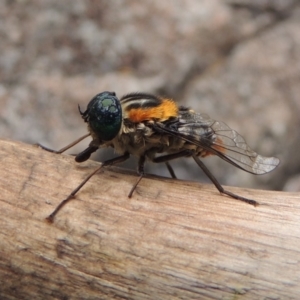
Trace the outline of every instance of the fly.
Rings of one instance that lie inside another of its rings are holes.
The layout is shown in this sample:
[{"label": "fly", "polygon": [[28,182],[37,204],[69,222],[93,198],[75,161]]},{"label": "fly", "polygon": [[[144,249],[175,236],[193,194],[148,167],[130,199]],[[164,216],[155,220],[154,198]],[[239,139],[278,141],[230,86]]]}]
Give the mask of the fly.
[{"label": "fly", "polygon": [[103,167],[115,165],[125,161],[132,155],[138,157],[138,178],[128,194],[130,198],[145,174],[144,165],[147,160],[157,163],[165,163],[172,178],[177,178],[169,162],[171,160],[183,157],[192,157],[196,163],[212,181],[220,193],[255,206],[259,204],[255,201],[235,194],[224,189],[204,164],[201,159],[210,155],[216,155],[236,167],[253,174],[258,175],[270,172],[279,164],[279,159],[272,157],[264,157],[259,155],[248,146],[243,137],[229,127],[225,123],[213,120],[206,114],[197,113],[192,109],[178,105],[171,99],[144,93],[133,93],[126,95],[119,99],[114,92],[103,92],[96,95],[89,103],[86,110],[82,111],[78,105],[79,111],[88,128],[88,133],[60,150],[56,151],[39,145],[43,149],[58,154],[62,153],[89,136],[93,139],[85,150],[76,155],[75,161],[80,163],[88,160],[92,153],[103,147],[112,147],[120,156],[105,161],[74,189],[56,208],[47,218],[48,222],[53,222],[55,216],[64,205],[74,197],[77,193],[88,181],[94,175]]}]

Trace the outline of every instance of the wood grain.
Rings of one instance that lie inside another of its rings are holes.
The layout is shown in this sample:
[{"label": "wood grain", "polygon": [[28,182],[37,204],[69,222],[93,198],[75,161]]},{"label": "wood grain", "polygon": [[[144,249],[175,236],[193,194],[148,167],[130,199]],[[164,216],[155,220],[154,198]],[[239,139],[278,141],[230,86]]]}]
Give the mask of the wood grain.
[{"label": "wood grain", "polygon": [[72,156],[51,154],[35,146],[13,141],[1,140],[0,145],[1,172],[0,181],[1,206],[0,229],[0,291],[1,299],[300,299],[300,194],[234,188],[228,186],[228,190],[259,201],[261,205],[256,208],[219,194],[212,185],[168,179],[151,176],[142,180],[132,198],[128,199],[127,195],[137,177],[134,173],[118,169],[106,169],[93,177],[74,199],[59,212],[52,225],[44,220],[62,200],[99,164],[93,161],[77,164]]}]

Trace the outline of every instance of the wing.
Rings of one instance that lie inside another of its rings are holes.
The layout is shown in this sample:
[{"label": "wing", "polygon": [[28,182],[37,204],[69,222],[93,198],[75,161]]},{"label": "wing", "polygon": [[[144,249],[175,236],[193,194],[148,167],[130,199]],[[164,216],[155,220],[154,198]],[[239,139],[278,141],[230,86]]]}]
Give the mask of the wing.
[{"label": "wing", "polygon": [[205,114],[198,114],[190,110],[183,108],[180,109],[178,123],[169,125],[165,124],[159,129],[173,136],[179,137],[189,143],[196,145],[205,150],[206,155],[212,154],[220,157],[224,160],[243,170],[253,174],[263,174],[272,171],[279,163],[279,159],[272,157],[264,157],[258,154],[249,147],[243,137],[224,123],[222,122],[215,121]]}]

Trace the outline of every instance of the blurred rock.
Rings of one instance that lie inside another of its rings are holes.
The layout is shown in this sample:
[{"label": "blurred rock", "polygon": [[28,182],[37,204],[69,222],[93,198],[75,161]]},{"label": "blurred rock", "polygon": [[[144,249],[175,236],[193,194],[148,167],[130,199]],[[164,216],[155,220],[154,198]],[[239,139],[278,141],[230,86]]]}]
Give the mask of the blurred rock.
[{"label": "blurred rock", "polygon": [[[174,98],[182,104],[193,107],[197,111],[207,113],[216,120],[223,121],[243,135],[250,146],[259,153],[266,156],[280,156],[281,164],[277,170],[266,176],[252,176],[233,167],[216,158],[208,159],[208,165],[221,183],[240,186],[282,189],[289,177],[300,173],[299,138],[300,85],[300,39],[299,24],[300,8],[299,1],[287,0],[283,1],[209,0],[195,1],[185,0],[178,3],[170,0],[145,2],[129,1],[79,1],[21,0],[0,2],[0,52],[0,91],[1,117],[0,136],[32,143],[39,142],[56,149],[60,148],[86,132],[86,127],[77,111],[77,103],[84,107],[95,94],[104,90],[116,91],[119,96],[134,91],[143,91],[163,94]],[[201,172],[190,160],[180,160],[175,168],[180,178],[200,179]],[[151,172],[167,175],[165,168],[154,167]],[[84,142],[71,153],[79,151],[88,143]]]},{"label": "blurred rock", "polygon": [[300,175],[296,175],[296,176],[290,178],[286,183],[283,189],[284,191],[293,192],[300,192]]}]

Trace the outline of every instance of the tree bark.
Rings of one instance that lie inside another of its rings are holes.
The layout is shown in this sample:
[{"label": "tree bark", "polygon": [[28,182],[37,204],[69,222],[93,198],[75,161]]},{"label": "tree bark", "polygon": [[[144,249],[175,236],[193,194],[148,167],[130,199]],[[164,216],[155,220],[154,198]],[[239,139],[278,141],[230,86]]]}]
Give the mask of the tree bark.
[{"label": "tree bark", "polygon": [[1,207],[0,228],[0,299],[267,299],[300,299],[300,194],[243,189],[231,187],[227,189],[242,196],[257,200],[261,205],[254,207],[219,194],[213,185],[148,176],[141,181],[131,200],[127,196],[137,177],[135,173],[115,168],[105,168],[93,177],[57,215],[51,225],[44,220],[62,200],[90,173],[100,164],[90,161],[80,164],[75,163],[72,156],[49,153],[35,146],[13,141],[1,140],[0,145],[1,172],[0,181]]}]

